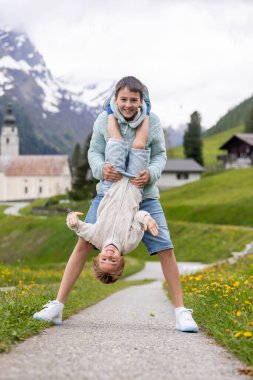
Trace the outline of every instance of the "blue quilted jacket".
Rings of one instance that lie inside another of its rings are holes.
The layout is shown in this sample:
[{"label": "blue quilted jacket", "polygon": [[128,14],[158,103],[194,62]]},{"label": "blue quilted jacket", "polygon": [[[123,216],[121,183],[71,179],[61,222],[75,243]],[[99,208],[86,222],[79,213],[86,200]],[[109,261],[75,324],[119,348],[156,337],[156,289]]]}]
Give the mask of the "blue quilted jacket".
[{"label": "blue quilted jacket", "polygon": [[[167,158],[163,131],[159,119],[155,114],[151,112],[149,117],[150,129],[149,137],[145,148],[150,150],[150,162],[148,168],[150,175],[150,182],[145,186],[143,194],[143,199],[152,198],[154,199],[159,198],[159,191],[156,185],[156,182],[160,177],[166,163]],[[94,124],[93,132],[88,153],[88,159],[94,177],[100,181],[97,185],[97,194],[103,194],[101,182],[102,178],[102,170],[105,163],[105,147],[108,140],[107,127],[107,115],[106,111],[103,111],[96,120]],[[137,119],[131,122],[125,120],[122,114],[120,114],[113,98],[111,100],[111,107],[115,116],[118,120],[120,127],[121,133],[125,141],[129,142],[129,147],[131,146],[135,135],[136,129],[143,120],[146,114],[146,105],[144,101],[143,103],[140,114]]]}]

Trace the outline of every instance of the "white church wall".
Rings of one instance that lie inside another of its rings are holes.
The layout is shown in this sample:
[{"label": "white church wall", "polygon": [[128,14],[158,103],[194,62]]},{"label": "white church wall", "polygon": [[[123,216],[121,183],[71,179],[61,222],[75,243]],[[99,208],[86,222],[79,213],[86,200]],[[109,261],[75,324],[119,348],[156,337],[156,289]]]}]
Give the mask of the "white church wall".
[{"label": "white church wall", "polygon": [[[71,180],[70,176],[66,175],[67,176],[62,176],[34,177],[19,177],[17,176],[13,177],[9,176],[5,178],[6,185],[2,192],[0,192],[0,200],[4,201],[17,200],[26,200],[50,197],[56,195],[65,194],[67,190],[71,190]],[[1,183],[1,176],[0,178],[0,185]]]}]

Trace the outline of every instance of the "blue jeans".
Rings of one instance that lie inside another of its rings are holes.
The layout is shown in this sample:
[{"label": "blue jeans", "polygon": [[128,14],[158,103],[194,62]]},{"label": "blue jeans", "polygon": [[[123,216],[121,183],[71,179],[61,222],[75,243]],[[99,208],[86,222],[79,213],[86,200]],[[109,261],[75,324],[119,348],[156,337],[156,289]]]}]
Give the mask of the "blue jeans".
[{"label": "blue jeans", "polygon": [[[149,163],[150,154],[149,150],[143,149],[136,149],[128,147],[128,142],[110,138],[106,144],[105,153],[105,162],[108,162],[113,165],[116,170],[124,176],[131,178],[138,176],[139,172],[147,168]],[[109,189],[112,185],[112,182],[103,179],[103,193],[105,194]]]},{"label": "blue jeans", "polygon": [[[150,255],[154,255],[161,251],[169,249],[173,249],[173,245],[171,240],[169,231],[163,210],[160,203],[159,199],[146,199],[141,202],[140,206],[140,210],[144,210],[148,212],[157,223],[159,228],[159,233],[157,237],[154,237],[149,231],[145,231],[142,241],[146,247]],[[99,204],[103,197],[103,195],[99,194],[94,198],[86,216],[85,222],[93,224],[96,222],[97,216],[97,211]]]}]

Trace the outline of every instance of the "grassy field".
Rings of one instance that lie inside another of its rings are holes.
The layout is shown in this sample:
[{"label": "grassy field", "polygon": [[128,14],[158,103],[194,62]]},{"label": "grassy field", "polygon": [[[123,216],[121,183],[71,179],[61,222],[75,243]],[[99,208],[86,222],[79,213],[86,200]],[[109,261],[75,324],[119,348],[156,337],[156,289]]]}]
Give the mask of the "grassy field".
[{"label": "grassy field", "polygon": [[253,196],[253,168],[248,169],[234,170],[229,170],[204,177],[202,180],[165,192],[161,192],[161,201],[165,210],[166,214],[168,220],[177,221],[197,222],[201,223],[220,224],[233,225],[253,227],[253,204],[252,200]]},{"label": "grassy field", "polygon": [[247,255],[235,264],[225,264],[221,266],[215,266],[194,275],[181,276],[183,287],[185,302],[187,306],[194,309],[194,317],[202,329],[215,338],[248,365],[253,367],[253,267],[253,255]]},{"label": "grassy field", "polygon": [[[208,168],[216,166],[218,163],[216,156],[224,154],[224,151],[218,149],[221,145],[227,141],[231,136],[237,133],[242,133],[244,128],[243,126],[239,126],[239,127],[228,130],[208,137],[204,137],[203,142],[203,151],[204,165]],[[169,150],[168,157],[171,158],[184,158],[183,150],[183,146],[178,147],[174,147]]]},{"label": "grassy field", "polygon": [[[161,193],[161,200],[169,226],[178,261],[198,261],[210,263],[230,256],[232,251],[238,251],[243,249],[245,245],[253,240],[253,201],[253,168],[240,170],[232,170],[206,176],[200,181]],[[66,215],[36,216],[29,214],[27,209],[27,215],[23,217],[4,216],[0,210],[1,227],[0,232],[0,261],[7,263],[19,262],[29,264],[61,263],[67,261],[76,241],[76,235],[66,227],[65,221]],[[149,258],[144,247],[140,245],[131,255],[144,261]],[[89,206],[89,201],[74,204],[79,211],[86,212]]]},{"label": "grassy field", "polygon": [[[14,286],[14,290],[0,291],[0,352],[8,351],[12,345],[42,331],[48,324],[48,323],[32,319],[32,315],[37,311],[40,310],[47,301],[55,298],[64,269],[64,265],[44,266],[37,268],[0,265],[0,287]],[[134,282],[118,281],[117,283],[106,286],[95,279],[91,274],[90,262],[85,269],[75,285],[69,297],[64,310],[64,319],[91,305],[96,303],[109,295],[126,287],[132,285],[141,284],[144,282]],[[142,269],[144,263],[130,257],[127,261],[126,269],[124,273],[124,277]]]},{"label": "grassy field", "polygon": [[[0,293],[0,327],[2,331],[0,351],[9,350],[10,345],[42,330],[46,324],[31,319],[31,315],[50,299],[54,298],[66,263],[76,241],[76,235],[66,227],[65,221],[66,215],[32,215],[30,206],[24,210],[24,216],[16,217],[3,215],[3,207],[0,207],[0,263],[0,286],[15,286],[15,290]],[[205,263],[212,263],[229,257],[233,251],[242,251],[246,244],[253,241],[253,169],[243,169],[207,174],[200,181],[161,193],[161,200],[169,226],[178,261],[197,261]],[[252,303],[252,256],[234,266],[224,266],[193,276],[183,277],[186,305],[194,308],[197,321],[202,327],[251,366],[252,360],[249,353],[252,345],[252,321],[248,315],[252,311],[248,303]],[[68,301],[65,313],[66,317],[126,286],[124,280],[109,287],[100,284],[94,280],[89,271],[91,263],[90,262],[77,283]],[[157,257],[149,257],[142,243],[132,254],[126,256],[127,260],[125,275],[135,272],[143,266],[145,260],[157,260]],[[90,201],[85,201],[68,204],[71,209],[87,212]],[[38,205],[45,204],[45,199],[32,204]],[[58,204],[52,204],[50,208],[56,208]]]},{"label": "grassy field", "polygon": [[[15,218],[11,216],[5,217],[0,232],[0,262],[27,265],[40,265],[66,262],[77,240],[75,234],[66,227],[65,222],[65,215],[53,216],[43,218],[31,216]],[[166,206],[165,209],[169,224],[171,235],[175,248],[177,260],[182,261],[200,261],[205,263],[209,263],[229,257],[233,251],[243,250],[246,244],[253,240],[253,232],[249,229],[243,229],[239,226],[223,226],[200,223],[195,223],[176,221],[171,221],[171,208]],[[141,260],[158,260],[158,257],[149,257],[143,244],[142,244],[130,255]],[[98,253],[94,250],[91,257]]]}]

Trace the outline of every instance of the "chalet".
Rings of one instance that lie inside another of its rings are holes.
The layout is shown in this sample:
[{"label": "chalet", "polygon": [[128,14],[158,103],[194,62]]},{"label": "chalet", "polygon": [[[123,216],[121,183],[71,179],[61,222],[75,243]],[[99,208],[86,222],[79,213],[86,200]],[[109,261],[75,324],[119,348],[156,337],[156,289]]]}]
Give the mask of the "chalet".
[{"label": "chalet", "polygon": [[68,189],[71,189],[71,175],[67,155],[19,155],[19,140],[18,131],[15,118],[13,114],[11,105],[9,105],[4,120],[4,124],[1,131],[0,142],[0,201],[19,200],[27,200],[48,197],[60,194],[65,194]]},{"label": "chalet", "polygon": [[223,150],[227,150],[227,155],[222,155],[217,157],[218,160],[223,160],[225,168],[238,168],[249,167],[253,165],[253,134],[243,133],[238,133],[233,136],[218,149]]},{"label": "chalet", "polygon": [[159,189],[167,189],[183,185],[192,182],[199,180],[201,176],[205,169],[194,160],[192,159],[168,159],[166,163],[165,167],[160,178],[157,183]]}]

